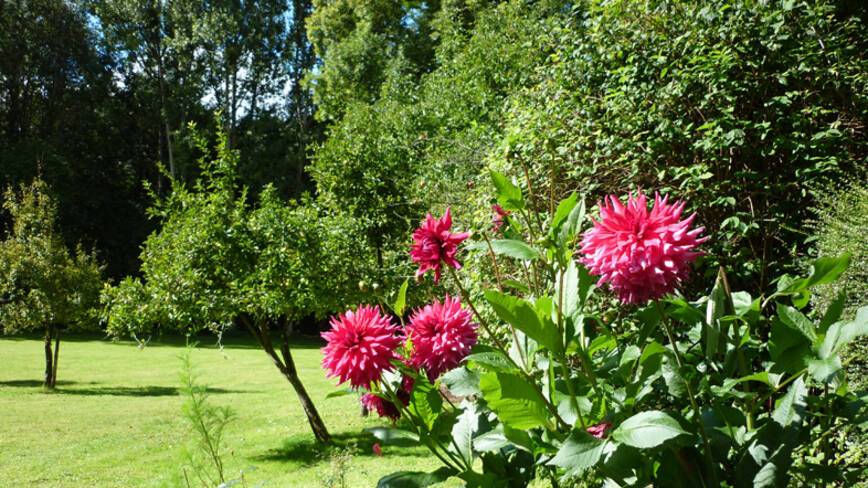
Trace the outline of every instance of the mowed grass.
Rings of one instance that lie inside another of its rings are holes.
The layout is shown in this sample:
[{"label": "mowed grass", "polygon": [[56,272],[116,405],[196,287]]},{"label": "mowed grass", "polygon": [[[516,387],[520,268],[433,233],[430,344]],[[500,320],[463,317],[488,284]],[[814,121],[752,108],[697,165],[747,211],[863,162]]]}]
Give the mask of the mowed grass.
[{"label": "mowed grass", "polygon": [[[190,431],[181,414],[183,399],[178,393],[180,360],[184,347],[182,340],[168,340],[139,350],[132,342],[108,342],[95,336],[61,341],[57,392],[42,391],[43,345],[38,338],[0,338],[0,486],[101,487],[177,486],[182,447],[188,442]],[[294,392],[266,355],[247,338],[224,338],[222,351],[206,338],[191,355],[201,383],[208,386],[213,404],[230,406],[238,416],[227,430],[228,474],[235,477],[244,468],[247,486],[290,487],[317,488],[336,472],[328,454],[350,447],[355,453],[345,467],[346,486],[373,487],[381,476],[399,470],[434,470],[439,464],[425,449],[383,447],[383,458],[372,454],[373,438],[362,429],[388,424],[374,416],[361,418],[357,395],[326,399],[327,394],[337,389],[333,381],[327,380],[320,366],[320,345],[312,341],[301,341],[292,348],[301,378],[339,447],[326,448],[316,444]]]}]

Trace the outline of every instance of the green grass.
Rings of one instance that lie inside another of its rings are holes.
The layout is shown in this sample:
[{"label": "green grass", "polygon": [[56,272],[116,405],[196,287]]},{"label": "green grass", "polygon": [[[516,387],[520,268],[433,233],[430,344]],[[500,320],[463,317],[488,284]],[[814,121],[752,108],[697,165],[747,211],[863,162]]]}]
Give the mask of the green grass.
[{"label": "green grass", "polygon": [[[99,487],[168,486],[178,483],[179,453],[190,433],[180,412],[183,399],[178,395],[181,342],[153,343],[141,351],[129,342],[112,343],[91,337],[61,342],[57,392],[49,393],[42,390],[43,353],[41,340],[30,338],[0,338],[0,479],[3,486]],[[200,345],[192,356],[201,383],[208,385],[213,403],[232,407],[238,415],[227,431],[229,475],[236,476],[241,469],[256,467],[244,475],[248,486],[295,487],[315,488],[334,472],[328,456],[345,446],[358,446],[346,469],[347,487],[374,486],[381,476],[397,470],[434,470],[439,463],[423,449],[383,447],[383,458],[372,455],[372,439],[363,428],[387,424],[373,416],[362,419],[356,395],[326,399],[326,394],[337,389],[320,368],[319,344],[300,341],[292,350],[302,379],[339,448],[324,448],[316,444],[292,388],[261,350],[243,338],[225,338],[223,352],[212,345]]]}]

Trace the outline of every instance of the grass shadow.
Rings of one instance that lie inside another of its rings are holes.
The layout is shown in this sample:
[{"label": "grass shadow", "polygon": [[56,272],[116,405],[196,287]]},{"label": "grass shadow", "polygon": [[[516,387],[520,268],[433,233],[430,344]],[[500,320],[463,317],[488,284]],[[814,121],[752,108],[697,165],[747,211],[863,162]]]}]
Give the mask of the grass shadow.
[{"label": "grass shadow", "polygon": [[[283,462],[293,462],[307,467],[321,463],[328,463],[330,454],[336,451],[349,448],[353,450],[353,455],[365,457],[375,456],[373,446],[378,441],[371,433],[364,431],[357,432],[343,432],[332,434],[332,441],[330,445],[316,441],[310,433],[291,437],[284,440],[281,447],[270,450],[263,454],[251,458],[256,461]],[[431,453],[418,449],[405,449],[401,450],[400,457],[428,457]],[[389,457],[388,453],[383,457]]]},{"label": "grass shadow", "polygon": [[[0,387],[39,387],[43,386],[43,380],[10,380],[8,381],[0,381]],[[56,383],[57,386],[60,386],[76,384],[96,384],[96,382],[80,383],[70,381],[58,380]]]},{"label": "grass shadow", "polygon": [[[70,386],[74,385],[99,385],[95,382],[80,383],[71,381],[58,381],[56,390],[46,390],[46,393],[66,395],[91,396],[119,396],[142,397],[176,396],[181,393],[177,387],[148,385],[134,387],[112,386]],[[8,381],[0,381],[0,387],[41,387],[44,383],[39,380],[12,380]],[[208,387],[206,391],[210,394],[239,393],[255,393],[249,390],[233,390],[220,388]]]}]

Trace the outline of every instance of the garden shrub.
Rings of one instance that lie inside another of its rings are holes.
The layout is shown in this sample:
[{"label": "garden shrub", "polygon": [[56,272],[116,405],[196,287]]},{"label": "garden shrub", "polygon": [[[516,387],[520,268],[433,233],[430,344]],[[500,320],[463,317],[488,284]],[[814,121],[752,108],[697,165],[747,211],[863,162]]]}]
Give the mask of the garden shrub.
[{"label": "garden shrub", "polygon": [[[362,306],[333,318],[324,352],[327,373],[365,393],[362,401],[381,416],[405,421],[402,427],[370,429],[382,443],[426,445],[445,467],[431,473],[397,472],[382,479],[378,486],[427,486],[455,475],[469,486],[523,486],[540,477],[557,482],[604,480],[618,486],[766,486],[852,482],[862,476],[864,467],[845,463],[831,433],[861,435],[868,419],[868,398],[847,388],[840,355],[851,341],[868,334],[868,306],[860,307],[852,319],[843,317],[839,305],[816,311],[812,320],[809,307],[811,290],[836,281],[849,265],[850,255],[819,258],[805,277],[780,276],[772,290],[733,291],[723,267],[698,299],[681,293],[692,263],[712,241],[684,203],[656,197],[650,205],[642,194],[631,195],[625,203],[612,195],[587,227],[585,206],[575,193],[558,203],[553,213],[529,211],[527,195],[500,173],[492,173],[499,206],[512,213],[503,236],[481,240],[482,228],[471,245],[460,247],[469,237],[448,212],[438,219],[429,215],[415,233],[410,257],[422,274],[432,271],[460,291],[460,298],[447,294],[403,317],[403,296],[393,305],[401,325],[375,307]],[[497,274],[496,282],[476,298],[469,293],[461,249],[476,249],[522,265],[516,274]],[[610,290],[620,303],[617,315],[610,314]],[[478,311],[483,306],[493,311],[494,320]]]},{"label": "garden shrub", "polygon": [[868,119],[868,31],[860,17],[845,12],[834,2],[717,2],[654,1],[630,2],[583,2],[576,5],[556,35],[554,52],[537,71],[537,83],[530,89],[513,93],[501,150],[491,156],[506,171],[520,177],[522,164],[529,166],[543,196],[550,182],[556,186],[554,195],[559,198],[575,189],[594,199],[608,193],[622,193],[640,186],[676,193],[692,202],[707,227],[716,233],[705,268],[711,276],[719,263],[728,266],[731,281],[762,289],[806,248],[802,239],[817,196],[831,181],[837,181],[868,163],[868,141],[863,130]]}]

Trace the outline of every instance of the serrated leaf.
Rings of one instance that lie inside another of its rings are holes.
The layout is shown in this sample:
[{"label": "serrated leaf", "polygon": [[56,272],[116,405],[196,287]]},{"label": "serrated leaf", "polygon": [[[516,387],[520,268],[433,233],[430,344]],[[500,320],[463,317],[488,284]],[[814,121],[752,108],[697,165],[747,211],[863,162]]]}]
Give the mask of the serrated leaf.
[{"label": "serrated leaf", "polygon": [[421,472],[401,471],[390,474],[382,478],[378,481],[377,488],[424,488],[444,481],[452,475],[455,474],[454,471],[444,467],[430,473]]},{"label": "serrated leaf", "polygon": [[348,388],[338,390],[331,392],[326,395],[326,398],[334,398],[349,395],[355,393],[352,389]]},{"label": "serrated leaf", "polygon": [[474,403],[465,401],[462,405],[464,410],[458,417],[452,429],[452,433],[453,445],[449,448],[457,453],[468,465],[472,464],[473,458],[473,438],[479,427],[479,416]]},{"label": "serrated leaf", "polygon": [[509,257],[525,261],[531,261],[536,259],[540,256],[534,249],[522,241],[511,239],[497,239],[491,241],[491,248],[495,254]]},{"label": "serrated leaf", "polygon": [[612,438],[617,441],[633,447],[645,449],[658,446],[670,439],[687,434],[676,420],[664,412],[658,411],[646,411],[632,416],[619,425],[612,433]]},{"label": "serrated leaf", "polygon": [[545,425],[548,421],[547,411],[544,403],[534,388],[522,377],[514,374],[499,372],[489,372],[481,375],[480,382],[480,388],[490,409],[496,413],[501,422],[516,429],[529,429]]},{"label": "serrated leaf", "polygon": [[595,465],[600,461],[605,445],[605,441],[596,438],[582,431],[573,431],[563,444],[554,457],[546,464],[564,468],[566,477],[572,477],[581,475],[587,470]]},{"label": "serrated leaf", "polygon": [[418,435],[409,431],[401,429],[384,427],[376,427],[372,428],[366,428],[365,431],[369,432],[384,445],[389,445],[405,447],[409,447],[418,445],[420,441]]},{"label": "serrated leaf", "polygon": [[490,371],[501,371],[506,372],[513,371],[517,369],[513,363],[502,353],[499,351],[486,351],[468,355],[465,359],[466,362],[472,362]]},{"label": "serrated leaf", "polygon": [[772,419],[784,428],[794,423],[800,423],[804,415],[806,406],[806,399],[808,391],[802,376],[801,376],[793,382],[785,395],[778,401],[775,409],[772,414]]},{"label": "serrated leaf", "polygon": [[466,367],[460,367],[445,373],[440,379],[444,383],[451,393],[457,396],[466,396],[477,395],[481,393],[479,386],[479,373],[471,370]]}]

